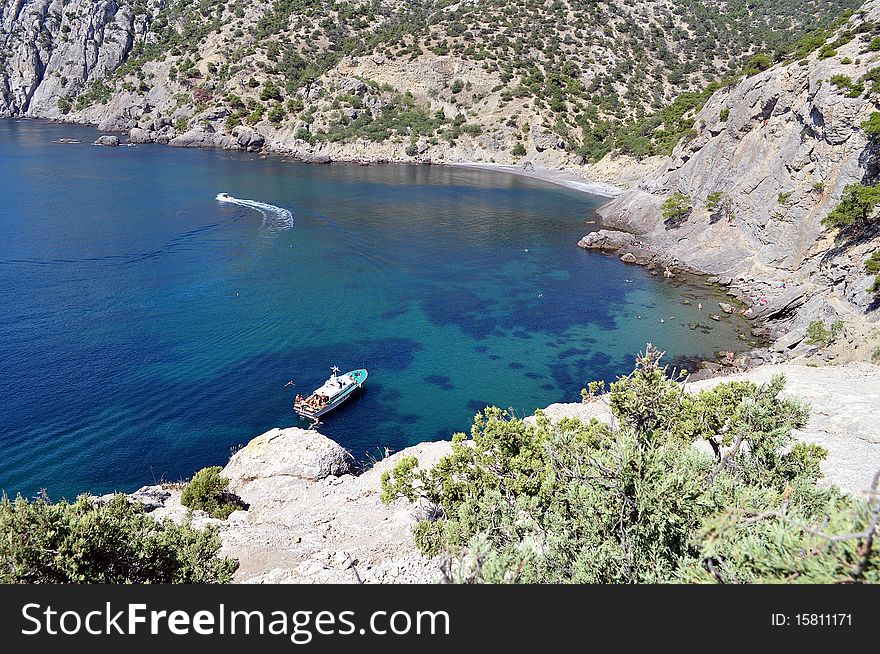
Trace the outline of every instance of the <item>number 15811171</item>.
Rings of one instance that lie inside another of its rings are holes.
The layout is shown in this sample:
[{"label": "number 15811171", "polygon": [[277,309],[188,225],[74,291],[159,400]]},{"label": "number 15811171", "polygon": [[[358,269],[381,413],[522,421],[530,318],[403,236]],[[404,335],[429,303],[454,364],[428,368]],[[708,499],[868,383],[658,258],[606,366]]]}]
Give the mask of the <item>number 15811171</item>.
[{"label": "number 15811171", "polygon": [[791,616],[781,613],[773,614],[771,622],[773,626],[788,626],[790,625],[803,627],[806,626],[852,626],[852,614],[844,613],[798,613]]}]

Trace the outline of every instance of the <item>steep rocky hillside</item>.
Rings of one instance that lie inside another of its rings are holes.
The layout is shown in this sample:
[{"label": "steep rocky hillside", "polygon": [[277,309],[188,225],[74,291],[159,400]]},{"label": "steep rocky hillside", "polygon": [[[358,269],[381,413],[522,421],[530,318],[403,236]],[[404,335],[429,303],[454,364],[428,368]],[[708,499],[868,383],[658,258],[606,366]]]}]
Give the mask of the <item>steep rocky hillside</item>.
[{"label": "steep rocky hillside", "polygon": [[[97,123],[104,129],[136,130],[132,139],[198,146],[263,148],[292,152],[306,158],[473,160],[577,165],[584,158],[596,161],[616,146],[640,156],[668,151],[692,123],[686,115],[706,101],[708,83],[738,72],[751,56],[780,58],[799,37],[858,5],[858,0],[701,0],[574,2],[563,0],[488,1],[302,0],[199,2],[152,0],[2,0],[0,7],[0,115],[26,115]],[[687,90],[670,111],[660,111]]]},{"label": "steep rocky hillside", "polygon": [[[639,184],[639,188],[627,192],[600,210],[606,230],[584,239],[582,246],[629,250],[631,258],[695,268],[732,280],[731,291],[751,306],[747,316],[770,319],[778,350],[813,353],[818,349],[806,336],[810,323],[821,320],[827,328],[843,320],[844,332],[832,354],[865,359],[877,357],[879,341],[876,274],[867,260],[880,246],[880,230],[875,222],[860,229],[830,229],[821,222],[840,203],[849,184],[865,184],[870,189],[878,179],[878,150],[874,137],[863,127],[880,103],[880,41],[874,34],[880,18],[880,2],[872,0],[826,43],[801,59],[760,72],[714,93],[696,117],[695,132]],[[674,197],[678,208],[663,204]],[[613,228],[636,236],[611,232]]]}]

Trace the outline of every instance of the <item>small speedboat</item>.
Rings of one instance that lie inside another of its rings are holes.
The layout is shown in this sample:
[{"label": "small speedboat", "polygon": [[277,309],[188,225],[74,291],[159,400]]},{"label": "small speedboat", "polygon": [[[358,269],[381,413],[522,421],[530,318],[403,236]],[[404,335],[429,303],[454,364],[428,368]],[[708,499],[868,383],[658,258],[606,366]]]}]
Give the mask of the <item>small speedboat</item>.
[{"label": "small speedboat", "polygon": [[339,375],[339,368],[335,366],[331,368],[331,376],[324,384],[307,397],[297,396],[293,406],[296,413],[301,417],[315,421],[321,416],[336,408],[351,396],[355,390],[362,386],[368,375],[367,370],[361,369],[352,371]]},{"label": "small speedboat", "polygon": [[219,201],[230,201],[234,198],[229,194],[224,192],[225,193],[221,193],[217,194],[216,199]]}]

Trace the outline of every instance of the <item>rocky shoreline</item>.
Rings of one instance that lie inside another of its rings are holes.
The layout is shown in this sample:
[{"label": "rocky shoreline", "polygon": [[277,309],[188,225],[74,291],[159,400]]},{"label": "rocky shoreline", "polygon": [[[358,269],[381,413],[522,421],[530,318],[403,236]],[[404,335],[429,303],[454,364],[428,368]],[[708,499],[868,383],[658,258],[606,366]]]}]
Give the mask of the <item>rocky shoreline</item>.
[{"label": "rocky shoreline", "polygon": [[[337,443],[315,431],[293,428],[269,430],[233,455],[221,474],[231,480],[230,488],[246,502],[249,508],[232,513],[227,520],[217,520],[197,511],[191,516],[195,526],[217,525],[223,544],[221,553],[241,561],[234,581],[241,583],[442,583],[441,561],[427,559],[414,547],[411,530],[419,515],[419,507],[401,498],[388,506],[380,501],[380,475],[403,457],[414,456],[427,468],[452,451],[449,441],[421,443],[390,456],[359,475],[351,455]],[[787,376],[785,395],[802,398],[812,404],[811,416],[806,426],[794,434],[798,439],[824,446],[830,453],[822,468],[826,482],[856,495],[868,489],[873,475],[880,463],[880,435],[873,431],[873,420],[880,412],[880,368],[866,363],[820,368],[794,364],[763,366],[749,372],[687,384],[690,393],[736,378],[764,384],[776,373]],[[181,484],[147,486],[130,495],[157,519],[186,520],[190,512],[180,504]],[[610,409],[602,400],[581,404],[554,404],[544,411],[553,421],[568,417],[610,421]]]}]

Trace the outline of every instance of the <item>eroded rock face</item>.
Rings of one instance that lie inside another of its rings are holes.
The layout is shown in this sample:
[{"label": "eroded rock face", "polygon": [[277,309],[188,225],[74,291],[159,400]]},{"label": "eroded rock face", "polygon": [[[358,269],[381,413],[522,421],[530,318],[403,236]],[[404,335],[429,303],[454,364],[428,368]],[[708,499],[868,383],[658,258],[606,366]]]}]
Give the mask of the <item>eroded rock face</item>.
[{"label": "eroded rock face", "polygon": [[296,428],[281,429],[275,428],[255,438],[233,455],[222,474],[231,480],[231,487],[234,491],[255,480],[276,477],[287,477],[315,481],[332,476],[337,477],[354,471],[354,459],[350,453],[334,441],[315,431]]},{"label": "eroded rock face", "polygon": [[[837,56],[820,60],[815,52],[806,62],[775,67],[716,92],[696,117],[695,134],[641,181],[638,188],[627,191],[598,210],[604,228],[629,233],[616,241],[627,245],[634,238],[645,242],[668,259],[679,259],[684,265],[732,280],[731,294],[751,307],[748,318],[769,320],[768,335],[775,338],[787,335],[791,329],[833,313],[850,322],[877,322],[877,313],[864,263],[870,253],[880,247],[880,235],[850,243],[837,242],[820,222],[839,202],[847,184],[876,181],[879,154],[859,126],[876,108],[864,94],[848,98],[847,89],[831,81],[835,75],[857,80],[880,63],[880,54],[865,52],[865,41],[859,36],[837,50]],[[660,209],[663,201],[677,191],[690,197],[694,209],[686,221],[676,227],[665,223]],[[872,0],[865,4],[865,20],[880,20],[880,1]],[[605,248],[615,240],[606,234],[600,244],[588,235],[581,246]],[[722,193],[722,209],[710,206],[712,193]],[[865,347],[861,358],[869,358],[872,348]]]},{"label": "eroded rock face", "polygon": [[0,76],[0,116],[19,115],[54,118],[62,117],[68,109],[63,99],[74,96],[123,63],[131,51],[136,37],[142,38],[160,4],[144,5],[143,13],[136,13],[131,6],[111,0],[13,0],[0,4],[0,51],[7,55],[6,75]]}]

